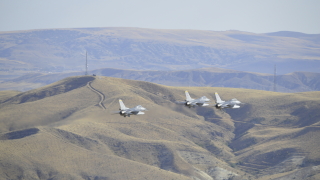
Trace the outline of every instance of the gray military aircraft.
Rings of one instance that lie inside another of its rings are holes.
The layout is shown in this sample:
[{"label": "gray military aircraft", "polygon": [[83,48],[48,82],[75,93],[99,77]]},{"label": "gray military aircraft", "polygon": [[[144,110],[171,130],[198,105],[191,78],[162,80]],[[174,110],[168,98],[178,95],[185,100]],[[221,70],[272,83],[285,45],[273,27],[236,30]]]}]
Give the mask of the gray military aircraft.
[{"label": "gray military aircraft", "polygon": [[240,101],[235,98],[232,99],[228,101],[222,101],[220,97],[216,91],[215,93],[216,101],[216,105],[214,106],[218,109],[229,108],[240,108],[239,104],[243,104]]},{"label": "gray military aircraft", "polygon": [[192,99],[189,94],[188,91],[185,91],[186,99],[185,101],[176,101],[177,104],[183,104],[189,107],[189,108],[197,106],[208,106],[209,104],[205,103],[211,100],[209,99],[205,96],[200,97],[202,98],[196,99]]},{"label": "gray military aircraft", "polygon": [[120,109],[115,113],[119,113],[122,116],[126,117],[126,116],[130,117],[130,115],[141,115],[146,113],[143,112],[141,112],[146,110],[146,108],[145,108],[140,105],[137,106],[133,108],[128,108],[126,107],[121,99],[119,99]]}]

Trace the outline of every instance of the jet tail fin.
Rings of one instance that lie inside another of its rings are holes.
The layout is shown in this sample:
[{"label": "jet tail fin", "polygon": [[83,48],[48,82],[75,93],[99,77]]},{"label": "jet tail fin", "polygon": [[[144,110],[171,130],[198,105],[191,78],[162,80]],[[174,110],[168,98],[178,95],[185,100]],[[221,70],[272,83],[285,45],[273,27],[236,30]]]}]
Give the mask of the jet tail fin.
[{"label": "jet tail fin", "polygon": [[124,110],[128,109],[124,104],[122,100],[120,99],[119,98],[120,110]]},{"label": "jet tail fin", "polygon": [[186,99],[188,101],[193,100],[189,94],[188,91],[185,91]]},{"label": "jet tail fin", "polygon": [[217,92],[215,92],[216,102],[216,103],[220,103],[224,102],[224,100],[223,102]]}]

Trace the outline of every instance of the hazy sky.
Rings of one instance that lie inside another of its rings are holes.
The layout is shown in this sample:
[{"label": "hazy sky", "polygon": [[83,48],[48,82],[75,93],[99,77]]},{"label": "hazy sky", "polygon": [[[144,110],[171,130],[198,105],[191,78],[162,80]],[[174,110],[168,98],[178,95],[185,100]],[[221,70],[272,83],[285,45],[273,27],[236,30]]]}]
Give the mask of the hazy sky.
[{"label": "hazy sky", "polygon": [[314,34],[320,33],[320,0],[0,0],[0,31],[58,28],[106,27],[133,27],[163,29],[183,29],[212,30],[216,31],[235,30],[245,31],[257,33],[261,33],[281,31],[293,31]]}]

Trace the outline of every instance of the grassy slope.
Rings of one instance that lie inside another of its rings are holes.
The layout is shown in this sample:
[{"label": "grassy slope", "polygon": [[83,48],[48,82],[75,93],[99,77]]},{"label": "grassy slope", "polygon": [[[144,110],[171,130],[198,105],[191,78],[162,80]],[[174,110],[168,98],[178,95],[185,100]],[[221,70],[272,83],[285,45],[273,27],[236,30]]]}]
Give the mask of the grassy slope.
[{"label": "grassy slope", "polygon": [[10,90],[5,90],[7,91],[0,91],[0,102],[1,102],[9,98],[21,93],[22,92]]},{"label": "grassy slope", "polygon": [[[306,166],[318,165],[320,155],[317,150],[320,144],[316,142],[319,137],[318,120],[319,92],[298,93],[294,94],[277,93],[244,89],[222,88],[176,87],[162,86],[150,83],[113,78],[98,77],[93,81],[92,86],[102,92],[106,97],[104,104],[108,110],[102,110],[97,104],[99,97],[87,87],[82,86],[92,79],[81,77],[73,77],[42,88],[16,95],[17,94],[6,95],[7,101],[1,105],[0,113],[1,141],[1,174],[8,178],[27,177],[64,178],[92,178],[97,177],[115,179],[141,178],[154,179],[187,179],[192,176],[202,179],[212,177],[217,178],[222,177],[227,178],[230,173],[246,176],[242,169],[258,176],[274,174],[278,175],[283,172],[290,172],[299,166],[299,156],[304,159]],[[230,99],[234,97],[245,103],[241,109],[227,110],[228,114],[221,112],[210,107],[190,109],[182,106],[175,105],[172,101],[184,99],[184,90],[188,90],[193,98],[205,95],[214,102],[214,91],[219,92],[223,99]],[[148,109],[145,115],[126,118],[111,113],[119,108],[118,101],[120,97],[128,108],[140,104]],[[272,168],[282,163],[284,170],[271,174]],[[293,157],[297,159],[298,165],[282,162]],[[43,92],[50,92],[36,99],[30,98]],[[73,81],[79,82],[74,86]]]}]

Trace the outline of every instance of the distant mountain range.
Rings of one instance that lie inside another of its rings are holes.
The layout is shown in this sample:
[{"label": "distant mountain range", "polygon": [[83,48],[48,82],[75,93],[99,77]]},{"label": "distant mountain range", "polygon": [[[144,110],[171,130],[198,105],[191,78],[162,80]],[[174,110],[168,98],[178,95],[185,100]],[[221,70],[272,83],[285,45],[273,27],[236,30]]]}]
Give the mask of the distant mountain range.
[{"label": "distant mountain range", "polygon": [[[89,71],[90,75],[94,74],[98,76],[105,76],[136,80],[146,81],[171,86],[183,86],[222,87],[242,88],[259,90],[274,91],[274,89],[279,92],[293,92],[316,91],[320,91],[320,73],[302,72],[296,72],[284,75],[277,75],[274,81],[274,75],[270,74],[262,74],[217,68],[208,68],[188,70],[172,71],[148,71],[126,70],[107,68]],[[24,91],[44,86],[52,83],[67,77],[81,75],[85,72],[78,72],[76,73],[57,73],[49,74],[33,73],[0,83],[0,90],[17,90]],[[274,82],[276,82],[276,86],[274,87]]]},{"label": "distant mountain range", "polygon": [[312,72],[320,72],[320,34],[306,34],[294,32],[280,32],[261,34],[237,31],[226,31],[178,30],[145,29],[139,28],[83,28],[81,29],[56,29],[0,32],[0,70],[1,80],[6,80],[23,75],[30,72],[54,72],[81,71],[85,70],[85,53],[88,52],[88,65],[90,70],[101,68],[110,68],[144,70],[182,70],[215,67],[254,72],[272,74],[276,63],[278,75],[299,71]]}]

